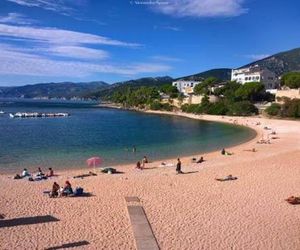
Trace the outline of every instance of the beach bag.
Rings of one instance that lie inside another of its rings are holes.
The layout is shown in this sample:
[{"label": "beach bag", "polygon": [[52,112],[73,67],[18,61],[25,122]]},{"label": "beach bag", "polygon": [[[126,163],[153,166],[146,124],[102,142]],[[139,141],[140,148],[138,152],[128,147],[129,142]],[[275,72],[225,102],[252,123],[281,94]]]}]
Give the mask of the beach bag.
[{"label": "beach bag", "polygon": [[75,190],[75,195],[78,196],[83,195],[83,188],[79,187],[78,186]]}]

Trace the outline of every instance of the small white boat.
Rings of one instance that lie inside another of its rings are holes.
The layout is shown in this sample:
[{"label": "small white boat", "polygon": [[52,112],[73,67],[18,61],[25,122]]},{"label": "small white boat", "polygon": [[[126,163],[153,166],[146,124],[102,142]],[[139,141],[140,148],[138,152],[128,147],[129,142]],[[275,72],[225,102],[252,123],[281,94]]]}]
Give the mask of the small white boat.
[{"label": "small white boat", "polygon": [[0,115],[3,114],[4,114],[6,113],[2,110],[0,110]]},{"label": "small white boat", "polygon": [[31,118],[48,117],[67,117],[71,115],[68,113],[37,113],[39,112],[25,113],[18,112],[14,114],[11,113],[9,114],[10,118]]}]

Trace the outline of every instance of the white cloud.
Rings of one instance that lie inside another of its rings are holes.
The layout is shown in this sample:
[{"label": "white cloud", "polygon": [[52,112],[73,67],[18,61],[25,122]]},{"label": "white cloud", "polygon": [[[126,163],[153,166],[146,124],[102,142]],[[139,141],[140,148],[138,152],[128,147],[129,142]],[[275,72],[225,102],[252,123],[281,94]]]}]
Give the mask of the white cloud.
[{"label": "white cloud", "polygon": [[158,61],[174,62],[179,62],[183,60],[178,58],[173,57],[160,55],[155,55],[157,56],[152,56],[151,58]]},{"label": "white cloud", "polygon": [[19,26],[15,26],[3,24],[0,24],[0,36],[26,39],[33,40],[41,42],[45,42],[61,44],[67,44],[71,45],[82,44],[98,44],[119,46],[123,46],[134,47],[139,46],[139,44],[133,43],[129,43],[97,35],[67,30],[50,28],[48,27],[42,28]]},{"label": "white cloud", "polygon": [[251,59],[254,60],[260,60],[270,56],[269,54],[249,54],[251,55],[246,55],[246,57]]},{"label": "white cloud", "polygon": [[178,27],[174,26],[164,26],[163,28],[168,30],[175,31],[180,31],[182,30]]},{"label": "white cloud", "polygon": [[[171,69],[168,65],[161,63],[156,63],[152,62],[148,63],[143,62],[139,63],[130,63],[122,64],[113,62],[108,52],[95,47],[100,45],[123,46],[128,48],[139,46],[138,44],[113,39],[97,35],[60,29],[38,27],[20,26],[16,26],[4,24],[0,24],[0,36],[6,43],[0,43],[0,75],[38,76],[59,77],[84,77],[99,73],[106,73],[130,76],[146,73],[166,72]],[[14,43],[7,43],[12,40]],[[111,61],[107,61],[108,57]]]},{"label": "white cloud", "polygon": [[148,63],[139,63],[122,65],[105,62],[101,63],[76,61],[56,60],[50,59],[44,56],[29,53],[31,50],[20,48],[5,44],[0,44],[0,51],[1,49],[0,58],[1,63],[0,66],[0,75],[18,75],[39,76],[62,77],[83,77],[98,73],[109,73],[132,76],[144,73],[149,73],[164,72],[170,70],[169,66],[164,64]]},{"label": "white cloud", "polygon": [[32,20],[25,17],[25,16],[18,13],[8,13],[7,16],[0,16],[0,23],[18,24],[22,25],[26,25],[34,23],[35,21]]},{"label": "white cloud", "polygon": [[65,5],[63,0],[8,0],[6,1],[12,2],[19,5],[29,7],[36,7],[51,11],[58,12],[65,15],[69,15],[69,13],[73,11],[73,9]]},{"label": "white cloud", "polygon": [[103,50],[83,47],[77,46],[54,46],[43,50],[59,56],[75,58],[86,59],[105,59],[109,57],[109,53]]},{"label": "white cloud", "polygon": [[164,14],[173,16],[178,17],[223,17],[238,16],[248,11],[242,5],[245,0],[172,0],[165,4],[159,5],[155,5],[154,10],[155,10]]}]

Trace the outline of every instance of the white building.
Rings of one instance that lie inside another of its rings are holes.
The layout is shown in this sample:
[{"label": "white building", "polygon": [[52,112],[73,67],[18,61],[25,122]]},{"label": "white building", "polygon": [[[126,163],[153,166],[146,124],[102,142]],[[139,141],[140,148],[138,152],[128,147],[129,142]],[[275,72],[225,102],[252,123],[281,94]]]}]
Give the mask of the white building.
[{"label": "white building", "polygon": [[179,80],[172,83],[173,86],[177,87],[178,91],[186,95],[193,94],[194,88],[194,87],[200,83],[202,82],[200,81],[191,81]]},{"label": "white building", "polygon": [[247,68],[233,69],[232,72],[231,79],[232,81],[236,81],[239,83],[244,84],[248,82],[260,82],[264,85],[266,90],[270,89],[274,89],[277,88],[278,84],[278,80],[275,74],[271,71],[267,69],[261,69],[257,64],[256,66],[252,66]]}]

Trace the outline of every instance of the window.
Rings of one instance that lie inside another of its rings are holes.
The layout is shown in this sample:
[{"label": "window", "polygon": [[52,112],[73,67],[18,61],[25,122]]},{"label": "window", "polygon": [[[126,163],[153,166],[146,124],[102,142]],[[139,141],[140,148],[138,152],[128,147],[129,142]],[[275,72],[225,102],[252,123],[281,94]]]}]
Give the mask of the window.
[{"label": "window", "polygon": [[191,83],[190,86],[193,87],[193,83]]}]

